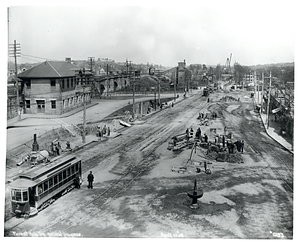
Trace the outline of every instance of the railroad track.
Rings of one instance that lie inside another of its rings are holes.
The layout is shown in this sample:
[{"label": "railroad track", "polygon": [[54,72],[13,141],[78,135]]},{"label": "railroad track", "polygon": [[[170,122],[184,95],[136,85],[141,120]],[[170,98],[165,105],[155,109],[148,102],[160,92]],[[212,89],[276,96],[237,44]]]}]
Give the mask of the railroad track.
[{"label": "railroad track", "polygon": [[[150,157],[155,154],[155,149],[172,137],[177,130],[184,130],[188,124],[184,123],[177,123],[171,127],[164,125],[166,114],[170,119],[177,118],[182,108],[176,104],[172,109],[167,109],[163,112],[157,113],[154,117],[154,121],[152,117],[147,121],[150,123],[160,124],[151,127],[142,134],[148,137],[143,140],[147,144],[141,147],[140,142],[136,140],[136,134],[132,135],[130,130],[135,128],[135,125],[125,131],[126,140],[131,140],[132,142],[129,149],[127,147],[126,151],[135,150],[139,150],[143,152],[143,159],[130,169],[117,180],[112,183],[109,187],[92,200],[82,205],[79,209],[83,209],[93,203],[98,203],[98,200],[106,195],[107,197],[100,207],[101,208],[106,205],[108,201],[110,201],[120,195],[126,189],[155,163],[155,159]],[[105,155],[100,157],[104,159],[110,156],[119,150],[124,149],[128,146],[128,142],[125,142],[121,137],[119,145],[114,146],[117,148],[112,149]],[[70,210],[61,218],[51,223],[40,232],[44,232],[50,229],[58,223],[70,217],[79,210],[77,209],[75,212]],[[186,107],[193,107],[199,109],[204,108],[206,101],[205,97],[202,102],[197,102],[198,106],[194,104],[194,97],[187,99],[184,101]],[[198,112],[193,112],[189,114],[189,120],[193,120],[198,114]],[[99,160],[99,156],[96,155],[89,160]],[[11,230],[27,220],[24,220],[8,230]],[[97,149],[97,145],[90,145],[90,149]],[[153,135],[161,137],[157,139],[153,139]],[[70,226],[61,231],[65,231],[73,226]],[[84,172],[91,168],[89,167],[82,171]],[[184,112],[182,116],[186,115]]]},{"label": "railroad track", "polygon": [[[155,153],[156,148],[160,146],[174,135],[174,128],[166,127],[163,125],[156,128],[152,135],[156,133],[160,130],[159,137],[164,137],[155,141],[155,146],[149,146],[151,145],[143,146],[141,150],[146,151],[147,153],[142,160],[137,163],[136,165],[120,178],[114,182],[105,190],[92,200],[85,203],[82,207],[82,209],[95,202],[100,198],[109,193],[115,187],[119,184],[126,178],[130,176],[130,174],[135,174],[131,178],[125,181],[119,189],[108,196],[102,204],[102,205],[98,206],[101,210],[108,202],[117,197],[133,183],[137,179],[153,165],[155,159],[148,160],[149,157]],[[185,129],[186,124],[179,124],[176,129],[178,130]],[[190,120],[192,120],[198,115],[197,111],[196,114],[192,114]],[[62,230],[64,232],[74,226],[71,225],[66,228]],[[201,108],[206,104],[201,102],[198,108]],[[136,146],[132,148],[134,151],[137,147]],[[164,117],[164,113],[159,116]],[[71,217],[74,213],[69,214]],[[152,142],[149,143],[152,144]]]}]

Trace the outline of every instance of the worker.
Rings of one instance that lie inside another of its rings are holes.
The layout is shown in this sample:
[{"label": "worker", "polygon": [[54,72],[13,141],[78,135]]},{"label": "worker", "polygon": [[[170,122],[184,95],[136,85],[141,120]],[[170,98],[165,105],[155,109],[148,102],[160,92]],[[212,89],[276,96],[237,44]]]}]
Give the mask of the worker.
[{"label": "worker", "polygon": [[94,177],[92,173],[92,171],[90,171],[90,173],[87,178],[88,182],[88,189],[91,189],[89,188],[93,189],[93,185]]},{"label": "worker", "polygon": [[205,133],[204,135],[204,140],[207,144],[208,140],[208,137]]},{"label": "worker", "polygon": [[190,137],[193,138],[193,130],[191,126],[190,133]]},{"label": "worker", "polygon": [[188,141],[189,139],[189,129],[187,127],[186,132],[186,137]]}]

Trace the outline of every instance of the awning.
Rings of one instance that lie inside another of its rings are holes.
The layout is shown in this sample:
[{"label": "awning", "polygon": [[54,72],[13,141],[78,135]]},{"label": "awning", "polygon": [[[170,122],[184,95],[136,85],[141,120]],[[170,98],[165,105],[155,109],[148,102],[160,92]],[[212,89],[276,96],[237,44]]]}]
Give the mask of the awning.
[{"label": "awning", "polygon": [[272,110],[273,115],[274,114],[280,111],[281,109],[281,105],[280,107]]}]

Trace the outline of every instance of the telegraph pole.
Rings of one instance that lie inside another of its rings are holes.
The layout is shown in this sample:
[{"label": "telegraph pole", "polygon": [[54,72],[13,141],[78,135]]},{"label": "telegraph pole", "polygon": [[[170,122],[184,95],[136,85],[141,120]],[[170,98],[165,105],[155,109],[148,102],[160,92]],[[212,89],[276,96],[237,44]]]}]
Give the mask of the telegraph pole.
[{"label": "telegraph pole", "polygon": [[21,53],[20,44],[17,44],[15,39],[14,42],[13,47],[10,43],[9,48],[9,55],[14,57],[15,63],[15,76],[16,84],[17,94],[17,105],[18,119],[20,122],[21,118],[21,111],[20,106],[19,93],[18,80],[17,73],[18,75],[17,61],[17,57],[20,57]]},{"label": "telegraph pole", "polygon": [[264,72],[262,72],[262,84],[261,99],[261,104],[260,113],[262,113],[263,105],[263,100],[264,86]]},{"label": "telegraph pole", "polygon": [[176,87],[178,79],[178,68],[177,66],[175,70],[175,74],[174,89],[174,100],[176,103]]},{"label": "telegraph pole", "polygon": [[90,61],[90,69],[92,73],[93,71],[93,59],[96,57],[88,57],[88,58]]},{"label": "telegraph pole", "polygon": [[270,106],[269,108],[270,104],[271,92],[271,85],[272,77],[271,72],[270,70],[270,74],[269,89],[268,97],[267,112],[267,121],[266,119],[267,124],[267,128],[269,128],[269,118]]},{"label": "telegraph pole", "polygon": [[132,115],[134,121],[135,115],[135,69],[133,72],[133,117]]}]

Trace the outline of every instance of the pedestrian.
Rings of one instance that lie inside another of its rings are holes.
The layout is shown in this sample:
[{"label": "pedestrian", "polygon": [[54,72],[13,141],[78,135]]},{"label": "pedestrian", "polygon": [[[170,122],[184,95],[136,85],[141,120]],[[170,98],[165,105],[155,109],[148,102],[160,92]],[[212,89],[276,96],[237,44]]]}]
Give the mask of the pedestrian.
[{"label": "pedestrian", "polygon": [[225,136],[224,134],[222,138],[223,146],[224,148],[225,146]]},{"label": "pedestrian", "polygon": [[107,136],[110,136],[110,127],[108,127],[107,130]]},{"label": "pedestrian", "polygon": [[94,177],[92,173],[92,171],[90,171],[90,173],[87,178],[88,182],[88,188],[91,189],[89,188],[93,189],[93,185]]},{"label": "pedestrian", "polygon": [[207,100],[208,104],[210,100],[209,101],[209,97]]},{"label": "pedestrian", "polygon": [[204,162],[204,170],[205,172],[207,168],[207,164],[205,160]]},{"label": "pedestrian", "polygon": [[193,129],[191,127],[190,132],[190,137],[193,138]]}]

